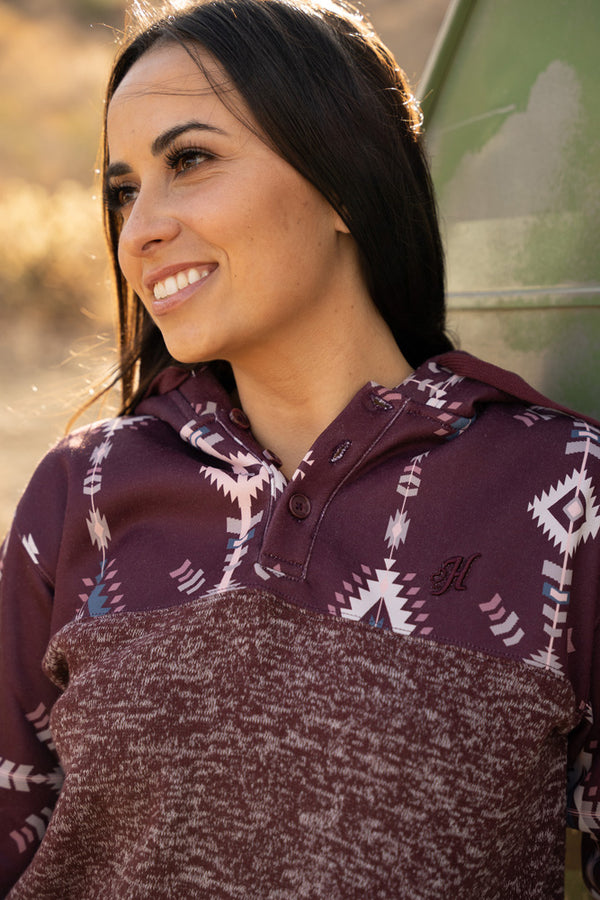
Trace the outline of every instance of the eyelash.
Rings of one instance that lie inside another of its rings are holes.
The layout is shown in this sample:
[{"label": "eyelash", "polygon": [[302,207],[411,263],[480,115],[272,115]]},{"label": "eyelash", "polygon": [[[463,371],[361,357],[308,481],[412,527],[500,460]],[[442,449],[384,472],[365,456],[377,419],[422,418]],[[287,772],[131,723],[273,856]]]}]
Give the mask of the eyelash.
[{"label": "eyelash", "polygon": [[205,160],[210,160],[215,158],[213,154],[203,148],[197,147],[181,147],[173,146],[169,151],[164,154],[169,168],[178,173],[186,170],[179,167],[181,163],[195,157],[201,157]]},{"label": "eyelash", "polygon": [[[214,159],[215,155],[200,147],[181,147],[173,146],[165,155],[167,167],[173,171],[176,176],[197,168],[202,162]],[[137,185],[126,182],[107,184],[105,197],[107,209],[111,212],[121,212],[131,201],[122,198],[125,193],[137,190]],[[201,156],[201,162],[187,167],[184,163]]]}]

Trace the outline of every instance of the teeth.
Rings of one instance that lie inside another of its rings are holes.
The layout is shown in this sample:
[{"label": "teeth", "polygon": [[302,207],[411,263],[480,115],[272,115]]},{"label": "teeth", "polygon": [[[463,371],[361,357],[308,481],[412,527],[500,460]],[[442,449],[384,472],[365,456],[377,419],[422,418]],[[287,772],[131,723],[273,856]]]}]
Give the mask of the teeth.
[{"label": "teeth", "polygon": [[192,268],[186,272],[182,271],[178,272],[175,276],[170,276],[163,281],[155,284],[153,290],[155,299],[159,300],[171,296],[189,285],[197,283],[209,275],[211,270],[207,268],[200,270],[196,268]]}]

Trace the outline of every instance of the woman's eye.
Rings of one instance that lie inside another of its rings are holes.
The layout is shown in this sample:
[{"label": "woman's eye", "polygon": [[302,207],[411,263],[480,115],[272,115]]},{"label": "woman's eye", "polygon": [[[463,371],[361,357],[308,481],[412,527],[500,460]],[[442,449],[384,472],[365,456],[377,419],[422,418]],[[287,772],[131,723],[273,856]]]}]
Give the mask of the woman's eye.
[{"label": "woman's eye", "polygon": [[[173,147],[166,155],[167,167],[177,175],[197,168],[207,161],[215,158],[214,154],[199,148],[177,148]],[[108,183],[106,190],[106,203],[110,212],[124,212],[136,199],[139,192],[139,186],[132,183]]]},{"label": "woman's eye", "polygon": [[177,173],[183,172],[197,167],[209,159],[213,158],[212,154],[208,153],[207,151],[196,148],[190,148],[189,149],[179,150],[175,149],[167,154],[167,160],[169,167]]},{"label": "woman's eye", "polygon": [[115,185],[109,185],[107,189],[107,203],[109,210],[116,212],[123,210],[135,200],[138,190],[136,186],[127,184],[117,184]]}]

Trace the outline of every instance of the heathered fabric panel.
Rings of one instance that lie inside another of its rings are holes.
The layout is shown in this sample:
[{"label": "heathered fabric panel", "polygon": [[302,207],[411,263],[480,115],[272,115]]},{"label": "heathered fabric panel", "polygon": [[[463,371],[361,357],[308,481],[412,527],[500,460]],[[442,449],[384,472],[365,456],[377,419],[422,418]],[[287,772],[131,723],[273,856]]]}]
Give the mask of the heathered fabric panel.
[{"label": "heathered fabric panel", "polygon": [[67,687],[52,711],[52,725],[66,778],[50,827],[31,866],[9,896],[14,900],[92,900],[96,898],[254,898],[258,900],[428,898],[559,900],[562,895],[563,834],[566,732],[572,725],[573,697],[568,682],[526,665],[307,612],[260,592],[234,592],[163,611],[119,614],[67,626],[54,638],[47,656],[48,670]]}]

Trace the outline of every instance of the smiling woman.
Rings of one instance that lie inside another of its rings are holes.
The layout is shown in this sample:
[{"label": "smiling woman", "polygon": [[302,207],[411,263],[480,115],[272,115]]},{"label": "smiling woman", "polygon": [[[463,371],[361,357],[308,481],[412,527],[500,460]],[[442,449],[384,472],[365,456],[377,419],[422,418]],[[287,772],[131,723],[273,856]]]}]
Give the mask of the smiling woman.
[{"label": "smiling woman", "polygon": [[562,898],[565,816],[586,833],[586,879],[597,888],[598,684],[597,604],[600,521],[596,502],[600,433],[596,425],[553,404],[515,376],[453,349],[444,329],[443,256],[416,103],[395,60],[358,12],[328,0],[210,0],[175,3],[158,13],[135,4],[139,20],[116,59],[107,89],[103,163],[105,220],[118,297],[122,408],[117,418],[81,428],[59,443],[42,462],[23,497],[3,551],[0,788],[1,884],[12,900],[82,898],[374,898]]},{"label": "smiling woman", "polygon": [[[226,86],[225,75],[206,54],[197,61],[184,47],[161,44],[145,53],[128,72],[111,98],[107,121],[108,166],[106,184],[109,209],[118,221],[118,258],[121,272],[160,331],[171,356],[183,363],[226,359],[235,372],[237,389],[246,409],[256,404],[257,373],[270,384],[281,383],[282,375],[314,394],[307,377],[339,381],[339,409],[325,410],[313,437],[339,412],[369,374],[392,387],[408,375],[409,367],[371,299],[361,269],[358,249],[346,224],[318,190],[269,146],[233,85],[227,88],[227,105],[210,89],[210,81]],[[312,442],[310,438],[285,467],[291,475]],[[277,447],[279,434],[271,434],[270,445]],[[348,380],[348,371],[356,371],[355,381]]]}]

